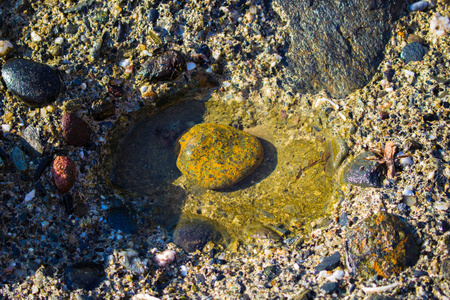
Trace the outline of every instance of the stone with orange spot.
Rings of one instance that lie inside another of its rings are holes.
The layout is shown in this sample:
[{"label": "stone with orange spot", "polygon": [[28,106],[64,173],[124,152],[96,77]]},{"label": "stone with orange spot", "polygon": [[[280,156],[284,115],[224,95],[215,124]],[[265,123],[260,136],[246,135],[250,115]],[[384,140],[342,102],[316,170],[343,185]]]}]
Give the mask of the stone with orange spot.
[{"label": "stone with orange spot", "polygon": [[207,123],[195,125],[178,140],[178,151],[177,166],[182,173],[190,180],[203,187],[209,189],[222,189],[230,187],[247,176],[255,170],[261,162],[263,158],[263,149],[261,144],[257,138],[249,134],[229,126],[216,124]]},{"label": "stone with orange spot", "polygon": [[397,216],[384,212],[380,212],[365,219],[356,226],[349,234],[346,243],[346,258],[347,266],[351,272],[357,273],[365,277],[369,277],[377,275],[388,278],[392,275],[397,275],[408,267],[414,266],[418,259],[420,249],[413,235],[406,224]]}]

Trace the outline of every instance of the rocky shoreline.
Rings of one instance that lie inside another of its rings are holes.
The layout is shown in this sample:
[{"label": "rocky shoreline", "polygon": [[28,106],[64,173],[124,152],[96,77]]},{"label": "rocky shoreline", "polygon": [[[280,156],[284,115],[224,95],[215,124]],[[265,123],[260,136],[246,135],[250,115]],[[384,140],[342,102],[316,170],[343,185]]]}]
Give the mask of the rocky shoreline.
[{"label": "rocky shoreline", "polygon": [[[300,90],[304,77],[295,78],[289,65],[295,40],[302,28],[289,26],[298,17],[286,15],[285,1],[78,1],[0,1],[0,28],[2,74],[0,152],[0,299],[330,299],[445,299],[450,296],[449,221],[450,169],[449,94],[450,29],[446,31],[450,9],[448,1],[410,6],[410,2],[395,1],[397,12],[388,32],[382,60],[372,71],[363,70],[371,82],[338,98],[334,96],[340,83],[316,94]],[[174,148],[180,136],[197,123],[228,125],[258,138],[264,150],[264,158],[253,174],[224,190],[212,190],[198,185],[177,170]],[[355,46],[341,23],[342,36]],[[329,73],[314,85],[319,91]],[[311,4],[304,10],[323,11]],[[37,79],[32,74],[48,74]],[[355,73],[344,80],[350,82]]]}]

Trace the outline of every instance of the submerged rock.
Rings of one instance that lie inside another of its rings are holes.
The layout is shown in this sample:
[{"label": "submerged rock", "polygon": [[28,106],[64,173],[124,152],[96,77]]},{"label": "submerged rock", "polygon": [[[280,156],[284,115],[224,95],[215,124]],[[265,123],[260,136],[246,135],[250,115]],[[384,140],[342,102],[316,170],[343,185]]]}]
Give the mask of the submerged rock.
[{"label": "submerged rock", "polygon": [[340,138],[341,137],[337,137],[327,144],[327,148],[326,150],[329,157],[326,164],[326,169],[327,173],[332,172],[339,168],[339,167],[343,161],[348,155],[349,151],[349,149],[344,139]]},{"label": "submerged rock", "polygon": [[408,44],[404,47],[403,48],[400,57],[404,60],[406,64],[412,61],[422,61],[425,54],[425,48],[418,42],[413,42]]},{"label": "submerged rock", "polygon": [[382,168],[380,168],[378,162],[373,160],[366,159],[374,157],[374,154],[367,152],[363,152],[356,157],[345,167],[343,177],[344,182],[363,187],[372,187],[379,188],[381,185]]},{"label": "submerged rock", "polygon": [[137,234],[137,224],[134,212],[130,208],[126,206],[121,206],[112,208],[108,211],[107,220],[108,224],[115,230],[120,230],[124,233],[129,234]]},{"label": "submerged rock", "polygon": [[177,166],[182,173],[189,179],[201,186],[210,189],[221,189],[229,187],[246,177],[256,169],[262,161],[263,155],[263,147],[257,138],[249,134],[229,126],[214,124],[198,124],[192,128],[179,139],[179,152],[177,160]]},{"label": "submerged rock", "polygon": [[50,67],[48,65],[24,59],[11,59],[5,63],[2,69],[2,77],[7,87],[12,93],[26,104],[32,107],[42,107],[47,105],[56,100],[62,90],[62,82],[58,73]]},{"label": "submerged rock", "polygon": [[397,216],[382,211],[367,218],[357,225],[353,229],[348,236],[346,243],[346,256],[347,266],[351,272],[358,273],[368,278],[372,276],[377,275],[387,278],[393,275],[397,275],[408,267],[414,266],[419,257],[420,249],[413,235],[405,223]]},{"label": "submerged rock", "polygon": [[281,17],[290,24],[290,48],[287,55],[288,70],[292,75],[293,80],[292,85],[302,91],[319,91],[324,89],[335,97],[341,97],[366,85],[375,73],[383,57],[384,48],[390,37],[390,31],[393,23],[400,15],[406,1],[402,0],[383,1],[371,0],[327,1],[304,1],[276,0],[281,10]]},{"label": "submerged rock", "polygon": [[104,279],[106,275],[103,266],[99,264],[90,262],[84,262],[80,263],[76,263],[66,268],[64,274],[65,283],[70,290],[82,289],[89,290],[94,290]]}]

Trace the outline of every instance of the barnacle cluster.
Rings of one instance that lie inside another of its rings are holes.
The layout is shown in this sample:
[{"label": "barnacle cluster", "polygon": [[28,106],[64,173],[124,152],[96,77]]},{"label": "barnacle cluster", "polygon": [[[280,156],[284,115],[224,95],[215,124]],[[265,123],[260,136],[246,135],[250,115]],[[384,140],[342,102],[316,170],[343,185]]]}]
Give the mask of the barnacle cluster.
[{"label": "barnacle cluster", "polygon": [[445,36],[446,34],[450,33],[450,22],[449,17],[445,17],[439,14],[439,13],[435,13],[437,14],[433,16],[430,21],[430,31],[434,34],[439,37]]}]

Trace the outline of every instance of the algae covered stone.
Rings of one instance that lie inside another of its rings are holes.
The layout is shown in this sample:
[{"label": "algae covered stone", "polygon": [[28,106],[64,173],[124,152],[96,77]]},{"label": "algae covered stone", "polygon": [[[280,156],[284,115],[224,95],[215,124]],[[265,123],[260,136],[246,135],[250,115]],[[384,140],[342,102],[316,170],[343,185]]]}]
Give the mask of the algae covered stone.
[{"label": "algae covered stone", "polygon": [[178,140],[179,153],[177,160],[177,166],[182,173],[189,179],[201,186],[210,189],[221,189],[230,187],[247,176],[255,170],[261,162],[263,157],[263,149],[261,144],[257,138],[249,134],[229,126],[223,125],[206,123],[195,125]]},{"label": "algae covered stone", "polygon": [[365,219],[354,228],[350,233],[346,242],[346,260],[350,271],[366,277],[377,275],[387,278],[393,275],[397,275],[408,267],[414,266],[418,259],[420,250],[418,245],[413,235],[405,223],[397,216],[384,212],[380,212]]}]

